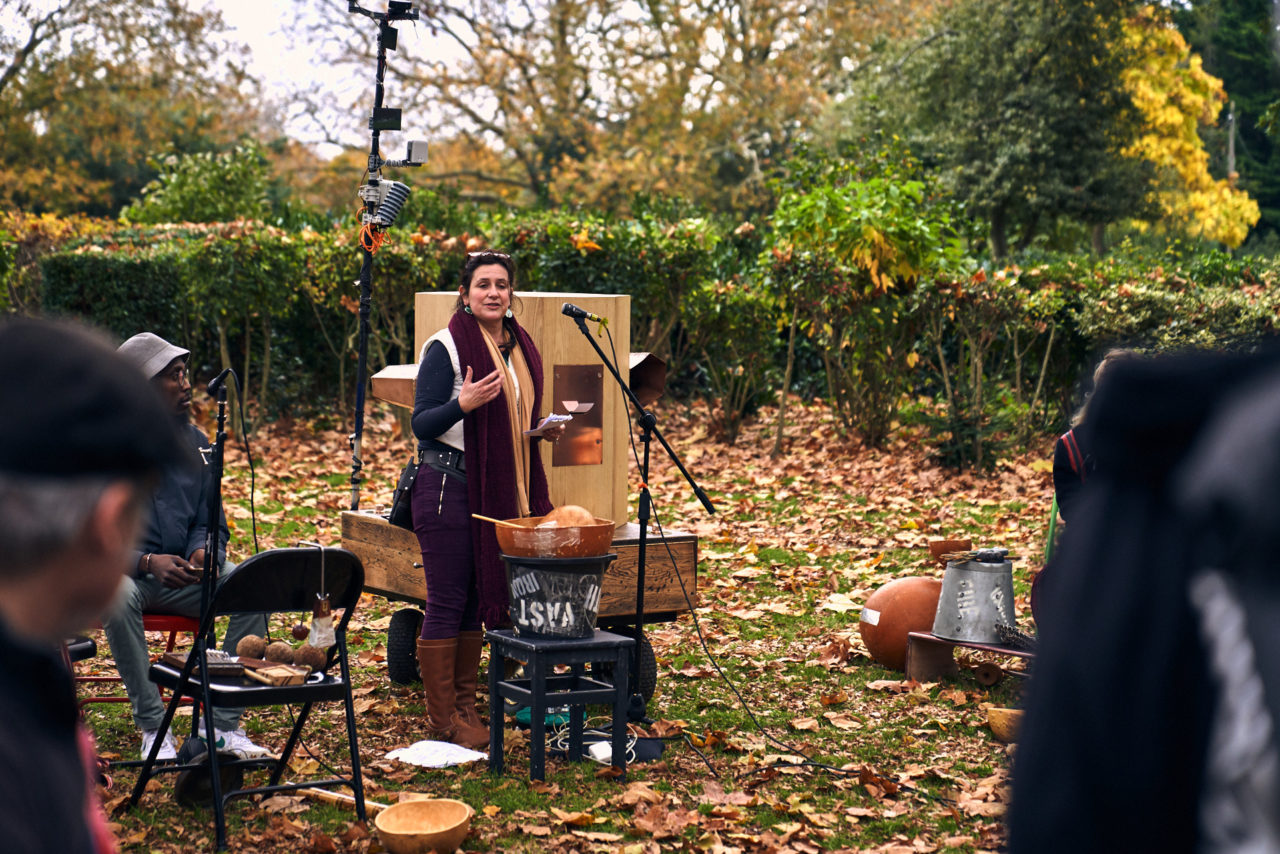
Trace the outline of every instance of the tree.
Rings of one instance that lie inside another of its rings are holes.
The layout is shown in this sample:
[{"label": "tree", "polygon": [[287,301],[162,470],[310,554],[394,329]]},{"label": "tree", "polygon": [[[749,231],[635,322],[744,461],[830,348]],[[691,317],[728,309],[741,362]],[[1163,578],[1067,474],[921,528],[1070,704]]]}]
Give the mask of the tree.
[{"label": "tree", "polygon": [[122,211],[122,218],[141,223],[228,222],[239,219],[263,220],[268,210],[267,190],[269,173],[268,163],[260,146],[250,141],[220,155],[207,152],[183,155],[171,152],[159,160],[159,176],[142,189],[142,197]]},{"label": "tree", "polygon": [[0,30],[0,127],[0,204],[29,210],[113,214],[154,175],[146,161],[171,146],[178,151],[208,150],[229,141],[253,124],[254,114],[241,92],[252,84],[239,64],[239,51],[225,41],[220,15],[215,11],[194,11],[178,0],[0,0],[0,19],[15,21]]},{"label": "tree", "polygon": [[825,368],[829,396],[842,429],[857,429],[868,444],[877,445],[888,437],[916,357],[911,348],[919,322],[911,308],[911,296],[923,282],[952,275],[964,266],[947,205],[929,198],[925,183],[888,174],[850,181],[839,169],[825,174],[809,188],[785,192],[776,209],[774,244],[763,258],[777,282],[790,282],[797,320],[812,340]]},{"label": "tree", "polygon": [[1055,218],[1064,217],[1097,228],[1121,218],[1149,214],[1145,193],[1153,170],[1123,151],[1136,136],[1142,118],[1122,80],[1129,61],[1122,28],[1137,6],[1133,0],[964,0],[942,11],[928,37],[902,50],[900,58],[886,66],[870,121],[885,124],[906,136],[913,151],[941,171],[952,191],[987,224],[992,255],[1000,259],[1008,253],[1011,232],[1018,230],[1017,246],[1025,246]]},{"label": "tree", "polygon": [[1157,7],[1145,7],[1124,29],[1135,61],[1124,77],[1145,123],[1143,134],[1125,150],[1127,155],[1151,162],[1157,169],[1156,193],[1164,227],[1238,248],[1259,218],[1259,205],[1228,178],[1214,179],[1209,170],[1209,157],[1199,133],[1201,127],[1213,125],[1226,99],[1222,81],[1205,72],[1201,58],[1190,51],[1184,39]]},{"label": "tree", "polygon": [[1192,49],[1204,58],[1204,70],[1221,79],[1233,111],[1225,111],[1219,119],[1216,133],[1205,133],[1213,173],[1227,176],[1232,166],[1227,162],[1232,148],[1230,136],[1234,133],[1235,169],[1239,186],[1257,200],[1262,215],[1255,229],[1260,235],[1280,231],[1280,146],[1261,124],[1280,89],[1280,59],[1274,39],[1273,3],[1269,0],[1184,0],[1173,17]]},{"label": "tree", "polygon": [[[767,195],[764,179],[789,152],[854,63],[877,37],[895,28],[914,8],[933,5],[936,0],[810,3],[800,0],[652,0],[639,4],[615,1],[535,0],[516,5],[485,0],[432,5],[427,17],[448,48],[426,55],[420,42],[404,36],[390,61],[388,93],[405,109],[440,117],[443,136],[471,139],[503,155],[500,169],[475,170],[468,178],[475,193],[507,192],[515,180],[524,190],[524,199],[555,204],[568,201],[621,210],[638,192],[677,195],[714,208],[740,210],[758,205]],[[344,14],[334,5],[317,27],[331,42],[331,62],[358,60],[370,69],[373,40],[367,20]]]}]

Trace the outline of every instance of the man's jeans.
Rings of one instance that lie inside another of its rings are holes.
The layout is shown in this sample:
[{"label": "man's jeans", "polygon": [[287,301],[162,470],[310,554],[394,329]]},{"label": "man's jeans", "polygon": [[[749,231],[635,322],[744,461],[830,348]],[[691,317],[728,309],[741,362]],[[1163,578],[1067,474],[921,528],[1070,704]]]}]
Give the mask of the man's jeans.
[{"label": "man's jeans", "polygon": [[[104,622],[104,631],[131,703],[134,721],[140,730],[152,730],[160,727],[165,709],[156,686],[149,678],[150,655],[143,628],[142,616],[144,612],[200,617],[202,583],[198,583],[179,589],[164,588],[154,576],[146,575],[140,578],[124,577],[112,610]],[[266,615],[253,614],[231,617],[222,648],[233,655],[240,639],[249,634],[267,635]],[[219,730],[237,730],[243,708],[214,708],[213,713],[214,727]],[[224,572],[235,565],[224,563]]]}]

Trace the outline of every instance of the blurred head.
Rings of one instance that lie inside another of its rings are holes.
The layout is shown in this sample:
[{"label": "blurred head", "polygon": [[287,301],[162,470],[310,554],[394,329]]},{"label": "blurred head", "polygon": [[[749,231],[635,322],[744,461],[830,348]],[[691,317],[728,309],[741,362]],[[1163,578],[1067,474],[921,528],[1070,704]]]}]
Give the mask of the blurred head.
[{"label": "blurred head", "polygon": [[455,311],[464,311],[468,306],[481,322],[494,320],[487,315],[500,306],[499,321],[508,309],[519,305],[513,293],[516,286],[516,272],[513,260],[505,253],[486,250],[469,253],[459,276],[459,295],[455,305]]},{"label": "blurred head", "polygon": [[101,336],[79,325],[16,318],[0,324],[0,372],[6,379],[0,386],[0,617],[17,634],[54,642],[90,624],[108,606],[131,559],[149,487],[165,468],[186,460],[172,417],[152,385]]},{"label": "blurred head", "polygon": [[1117,348],[1107,352],[1096,366],[1093,375],[1093,385],[1095,392],[1103,376],[1115,365],[1121,362],[1138,358],[1138,352],[1129,349]]}]

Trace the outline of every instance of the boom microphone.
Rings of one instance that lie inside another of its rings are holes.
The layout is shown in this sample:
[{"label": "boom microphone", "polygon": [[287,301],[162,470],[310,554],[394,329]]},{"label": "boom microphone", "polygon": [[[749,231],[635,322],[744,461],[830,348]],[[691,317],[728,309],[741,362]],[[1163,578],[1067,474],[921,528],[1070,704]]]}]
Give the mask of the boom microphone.
[{"label": "boom microphone", "polygon": [[600,323],[607,323],[607,319],[599,315],[587,311],[577,306],[570,303],[564,303],[562,306],[562,313],[570,318],[591,320]]}]

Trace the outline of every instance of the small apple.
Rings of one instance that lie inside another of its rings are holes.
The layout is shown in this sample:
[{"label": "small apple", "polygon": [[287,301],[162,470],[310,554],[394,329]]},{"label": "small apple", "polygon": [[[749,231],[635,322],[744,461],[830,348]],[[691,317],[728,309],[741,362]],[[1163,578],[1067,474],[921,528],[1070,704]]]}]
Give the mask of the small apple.
[{"label": "small apple", "polygon": [[310,631],[309,627],[301,621],[299,621],[292,626],[291,633],[294,639],[301,641],[306,639],[309,635]]}]

